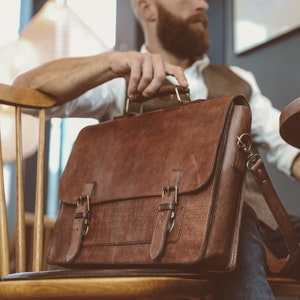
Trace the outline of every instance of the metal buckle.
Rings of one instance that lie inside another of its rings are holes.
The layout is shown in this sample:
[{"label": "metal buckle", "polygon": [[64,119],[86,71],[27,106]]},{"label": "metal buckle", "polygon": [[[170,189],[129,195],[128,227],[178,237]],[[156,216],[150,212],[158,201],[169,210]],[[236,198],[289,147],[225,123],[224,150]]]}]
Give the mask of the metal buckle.
[{"label": "metal buckle", "polygon": [[[169,196],[170,196],[171,192],[174,192],[174,203],[176,207],[178,203],[178,186],[174,185],[176,186],[164,186],[162,189],[162,198],[164,198],[166,194]],[[176,209],[172,210],[169,223],[168,230],[169,234],[173,229],[175,224],[175,210]]]},{"label": "metal buckle", "polygon": [[189,93],[186,93],[186,95],[187,99],[183,99],[180,94],[178,90],[178,89],[177,85],[175,88],[176,98],[177,96],[177,101],[182,103],[187,102],[191,102],[191,98]]},{"label": "metal buckle", "polygon": [[174,191],[174,202],[177,206],[178,202],[178,186],[164,186],[162,189],[162,198],[164,198],[166,193],[167,193],[169,197],[170,195],[170,193]]},{"label": "metal buckle", "polygon": [[84,223],[83,236],[86,236],[89,230],[89,225],[90,207],[91,197],[87,195],[83,196],[80,196],[76,201],[76,207],[83,205],[86,203],[86,211],[82,216],[84,219]]}]

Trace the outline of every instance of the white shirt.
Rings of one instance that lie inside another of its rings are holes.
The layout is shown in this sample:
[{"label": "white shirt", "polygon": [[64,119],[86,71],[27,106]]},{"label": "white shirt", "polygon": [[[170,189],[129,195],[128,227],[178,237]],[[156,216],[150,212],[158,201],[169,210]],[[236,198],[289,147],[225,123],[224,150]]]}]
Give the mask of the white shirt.
[{"label": "white shirt", "polygon": [[[249,100],[252,113],[252,125],[251,130],[253,141],[264,149],[268,162],[275,166],[279,170],[291,176],[291,166],[296,156],[300,151],[296,148],[291,146],[284,142],[279,133],[279,120],[280,112],[272,106],[271,101],[262,94],[252,73],[238,67],[230,67],[234,72],[250,84],[252,90],[252,94]],[[48,117],[90,117],[95,118],[101,121],[112,118],[123,113],[126,96],[126,84],[124,78],[117,78],[93,89],[85,93],[78,98],[61,106],[49,109],[47,113]],[[206,55],[203,59],[197,61],[184,71],[189,83],[191,100],[202,99],[206,99],[208,91],[204,81],[202,70],[210,63],[209,59]],[[174,78],[170,77],[169,80],[176,84],[178,84]],[[145,52],[145,47],[140,51]]]}]

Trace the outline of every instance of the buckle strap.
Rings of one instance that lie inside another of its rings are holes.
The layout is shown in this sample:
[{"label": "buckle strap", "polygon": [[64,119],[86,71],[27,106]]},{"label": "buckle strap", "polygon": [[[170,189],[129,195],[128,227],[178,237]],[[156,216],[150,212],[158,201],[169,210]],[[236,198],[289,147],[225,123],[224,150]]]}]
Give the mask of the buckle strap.
[{"label": "buckle strap", "polygon": [[164,250],[166,243],[167,234],[172,231],[174,225],[174,221],[175,217],[176,207],[178,203],[178,187],[182,172],[178,170],[172,170],[169,180],[169,185],[162,188],[162,195],[161,202],[158,208],[157,213],[154,230],[151,242],[150,249],[150,256],[152,260],[158,259]]},{"label": "buckle strap", "polygon": [[82,195],[76,201],[76,209],[74,215],[73,223],[69,248],[66,256],[67,262],[72,262],[76,257],[80,249],[83,237],[88,234],[89,227],[90,207],[91,197],[96,183],[87,183],[83,185]]}]

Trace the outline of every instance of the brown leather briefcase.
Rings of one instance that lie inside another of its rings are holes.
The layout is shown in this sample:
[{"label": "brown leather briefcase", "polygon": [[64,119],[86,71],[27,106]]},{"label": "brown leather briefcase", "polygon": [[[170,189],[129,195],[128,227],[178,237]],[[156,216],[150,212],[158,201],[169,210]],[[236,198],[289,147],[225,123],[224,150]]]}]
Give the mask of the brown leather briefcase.
[{"label": "brown leather briefcase", "polygon": [[231,271],[235,266],[242,204],[241,199],[247,153],[239,145],[239,141],[250,132],[251,114],[248,103],[242,95],[208,100],[198,100],[175,107],[142,114],[120,118],[84,128],[76,140],[59,186],[60,209],[47,256],[48,263],[71,267],[131,266],[138,267],[184,267],[212,271]]}]

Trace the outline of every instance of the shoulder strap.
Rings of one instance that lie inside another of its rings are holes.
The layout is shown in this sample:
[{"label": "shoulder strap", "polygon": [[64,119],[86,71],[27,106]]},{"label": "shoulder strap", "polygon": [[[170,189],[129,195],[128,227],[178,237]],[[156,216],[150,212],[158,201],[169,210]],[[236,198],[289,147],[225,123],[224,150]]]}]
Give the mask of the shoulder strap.
[{"label": "shoulder strap", "polygon": [[264,197],[265,201],[268,206],[282,233],[288,252],[288,257],[281,259],[277,259],[265,245],[269,270],[273,273],[283,272],[289,269],[300,256],[300,246],[298,237],[295,229],[290,219],[288,214],[280,200],[277,194],[266,170],[263,162],[258,153],[252,149],[252,143],[250,134],[246,133],[238,137],[238,147],[244,151],[247,155],[247,167],[253,175]]},{"label": "shoulder strap", "polygon": [[[276,260],[273,256],[272,262],[269,266],[270,271],[274,273],[282,272],[290,267],[296,260],[300,254],[300,248],[298,236],[286,210],[285,209],[277,194],[266,170],[263,162],[260,157],[250,168],[251,171],[255,179],[260,187],[263,194],[266,202],[272,213],[283,235],[287,249],[289,254],[287,258]],[[269,253],[267,248],[267,257]]]}]

